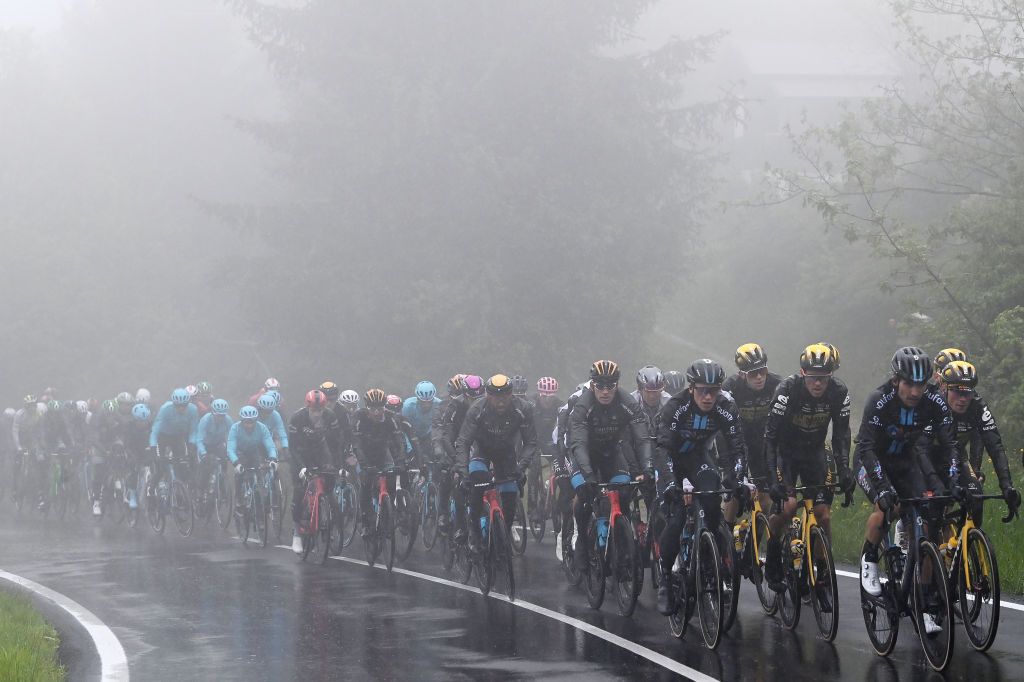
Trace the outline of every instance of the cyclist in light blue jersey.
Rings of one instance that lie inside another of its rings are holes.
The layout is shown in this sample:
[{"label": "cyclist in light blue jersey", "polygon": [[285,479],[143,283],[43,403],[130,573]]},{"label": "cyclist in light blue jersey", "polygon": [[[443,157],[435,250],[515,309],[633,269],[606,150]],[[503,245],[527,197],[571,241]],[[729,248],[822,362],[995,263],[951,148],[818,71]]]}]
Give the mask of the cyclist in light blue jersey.
[{"label": "cyclist in light blue jersey", "polygon": [[[235,469],[235,491],[241,490],[243,472],[246,466],[253,467],[259,464],[263,455],[269,460],[272,470],[276,470],[277,462],[277,452],[270,429],[258,420],[259,410],[249,405],[242,407],[239,413],[240,421],[233,423],[229,429],[227,437],[226,448],[228,458]],[[237,499],[236,512],[244,513],[244,505],[242,499]]]},{"label": "cyclist in light blue jersey", "polygon": [[430,461],[432,438],[431,428],[437,414],[441,410],[442,400],[438,398],[436,388],[432,382],[424,380],[419,382],[416,386],[414,396],[406,399],[402,406],[401,413],[404,418],[412,427],[415,438],[417,451],[414,458],[420,462]]},{"label": "cyclist in light blue jersey", "polygon": [[227,435],[233,421],[229,414],[229,403],[223,399],[215,399],[210,404],[210,411],[199,420],[197,439],[197,449],[199,464],[199,471],[196,482],[196,490],[201,491],[207,489],[205,483],[209,481],[218,458],[225,456]]},{"label": "cyclist in light blue jersey", "polygon": [[280,394],[274,390],[270,390],[258,398],[256,405],[259,415],[258,420],[270,430],[276,447],[281,453],[283,459],[287,459],[289,444],[287,429],[283,419],[277,409],[280,403]]},{"label": "cyclist in light blue jersey", "polygon": [[[150,432],[149,449],[156,459],[173,459],[191,468],[190,452],[195,450],[198,428],[198,409],[190,401],[191,397],[183,387],[173,390],[170,399],[159,409]],[[163,475],[162,466],[154,466],[149,488],[150,495],[155,489]]]}]

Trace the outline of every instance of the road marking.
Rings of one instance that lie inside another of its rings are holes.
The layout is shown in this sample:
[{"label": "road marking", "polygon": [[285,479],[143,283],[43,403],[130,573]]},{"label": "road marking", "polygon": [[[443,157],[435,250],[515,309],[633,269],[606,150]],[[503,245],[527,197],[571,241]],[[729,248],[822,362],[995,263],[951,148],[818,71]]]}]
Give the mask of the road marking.
[{"label": "road marking", "polygon": [[[578,619],[517,598],[512,602],[507,596],[498,594],[492,592],[489,597],[558,621],[622,648],[666,669],[696,682],[717,682],[716,679],[646,647]],[[395,567],[392,572],[421,579],[477,594],[483,597],[478,588],[442,578],[401,568]],[[367,567],[366,562],[347,557],[333,556],[330,559]],[[376,564],[374,568],[387,571],[386,566]],[[277,545],[278,548],[291,550],[291,546]]]},{"label": "road marking", "polygon": [[0,579],[19,585],[54,603],[68,613],[88,632],[99,654],[101,665],[100,679],[104,682],[125,682],[130,679],[126,654],[120,642],[110,628],[93,613],[77,602],[62,594],[26,578],[0,570]]},{"label": "road marking", "polygon": [[[1024,604],[1000,600],[1000,607],[1018,611],[1024,612]],[[859,573],[844,570],[836,569],[836,575],[856,579],[860,578]]]}]

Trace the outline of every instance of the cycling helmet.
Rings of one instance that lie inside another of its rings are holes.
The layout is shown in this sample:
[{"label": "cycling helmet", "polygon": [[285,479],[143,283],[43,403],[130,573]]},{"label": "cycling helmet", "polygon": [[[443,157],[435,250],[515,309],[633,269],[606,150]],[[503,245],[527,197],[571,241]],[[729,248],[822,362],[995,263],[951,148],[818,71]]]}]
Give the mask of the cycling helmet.
[{"label": "cycling helmet", "polygon": [[270,391],[259,397],[257,401],[257,406],[261,409],[270,411],[276,409],[278,403],[275,392]]},{"label": "cycling helmet", "polygon": [[418,400],[426,402],[432,402],[436,395],[436,388],[432,382],[424,380],[418,383],[415,388],[415,394]]},{"label": "cycling helmet", "polygon": [[806,347],[800,356],[800,366],[802,370],[807,371],[813,370],[829,372],[835,371],[837,364],[836,357],[830,347],[824,344],[816,343]]},{"label": "cycling helmet", "polygon": [[75,402],[70,400],[63,400],[61,406],[62,410],[70,411],[75,409]]},{"label": "cycling helmet", "polygon": [[919,383],[924,382],[932,376],[933,372],[932,360],[923,350],[917,347],[902,347],[894,353],[891,362],[891,369],[894,377],[910,382]]},{"label": "cycling helmet", "polygon": [[834,371],[840,369],[840,356],[838,347],[830,343],[826,342],[818,342],[818,345],[823,345],[827,347],[831,351],[834,362]]},{"label": "cycling helmet", "polygon": [[636,378],[637,386],[638,390],[659,390],[663,389],[665,382],[664,376],[659,368],[653,365],[647,365],[638,370]]},{"label": "cycling helmet", "polygon": [[511,378],[512,390],[512,394],[520,396],[525,396],[528,389],[528,381],[523,375],[516,375]]},{"label": "cycling helmet", "polygon": [[505,395],[511,393],[512,389],[511,381],[508,376],[501,374],[496,374],[489,378],[486,383],[486,392],[490,395]]},{"label": "cycling helmet", "polygon": [[368,389],[364,395],[364,401],[367,407],[374,407],[378,408],[384,406],[386,402],[386,396],[384,391],[378,388]]},{"label": "cycling helmet", "polygon": [[135,403],[133,396],[129,392],[125,391],[118,394],[115,399],[120,405],[131,405]]},{"label": "cycling helmet", "polygon": [[447,385],[448,392],[452,396],[457,396],[462,394],[465,389],[464,379],[465,375],[463,374],[456,374],[448,380]]},{"label": "cycling helmet", "polygon": [[147,405],[142,403],[138,403],[132,407],[132,415],[135,420],[142,422],[148,421],[151,415],[151,411]]},{"label": "cycling helmet", "polygon": [[[308,391],[305,397],[305,403],[308,408],[312,408],[321,409],[327,406],[329,399],[328,395],[322,389],[315,389]],[[328,384],[332,382],[324,382]]]},{"label": "cycling helmet", "polygon": [[273,377],[269,377],[265,382],[263,387],[267,390],[280,390],[280,384],[278,380]]},{"label": "cycling helmet", "polygon": [[340,402],[350,405],[357,405],[359,401],[359,396],[357,392],[351,389],[348,389],[341,392],[340,397]]},{"label": "cycling helmet", "polygon": [[341,389],[332,381],[327,380],[321,383],[318,389],[325,394],[329,400],[333,401],[337,400]]},{"label": "cycling helmet", "polygon": [[199,395],[212,395],[213,391],[212,383],[205,381],[200,381],[197,385],[197,390]]},{"label": "cycling helmet", "polygon": [[735,354],[735,362],[738,368],[742,372],[748,372],[766,368],[767,364],[767,355],[761,346],[756,343],[747,343],[738,347]]},{"label": "cycling helmet", "polygon": [[14,416],[16,415],[16,411],[13,407],[9,407],[4,409],[4,416],[9,418]]},{"label": "cycling helmet", "polygon": [[674,395],[682,390],[685,386],[685,378],[682,372],[675,370],[670,370],[664,373],[666,385],[666,390]]},{"label": "cycling helmet", "polygon": [[195,397],[198,393],[198,389],[196,385],[186,385],[185,389],[190,397]]},{"label": "cycling helmet", "polygon": [[401,397],[395,394],[387,394],[385,402],[385,407],[388,411],[396,414],[401,412],[403,404]]},{"label": "cycling helmet", "polygon": [[211,402],[210,409],[215,414],[228,414],[229,410],[229,405],[227,401],[223,399],[216,399]]},{"label": "cycling helmet", "polygon": [[701,383],[706,385],[719,386],[724,382],[725,376],[724,370],[720,364],[710,359],[704,358],[696,361],[690,365],[686,371],[686,378],[689,384]]},{"label": "cycling helmet", "polygon": [[48,410],[55,412],[60,412],[62,407],[61,401],[57,400],[50,400],[47,404]]},{"label": "cycling helmet", "polygon": [[590,378],[593,380],[609,382],[617,382],[621,375],[619,367],[615,362],[607,360],[599,360],[594,362],[590,370]]},{"label": "cycling helmet", "polygon": [[464,379],[465,389],[465,395],[472,397],[480,397],[484,392],[484,388],[483,379],[477,375],[466,375]]},{"label": "cycling helmet", "polygon": [[145,388],[141,388],[136,391],[135,398],[136,402],[145,404],[149,404],[151,399],[151,395],[149,391]]},{"label": "cycling helmet", "polygon": [[240,419],[244,421],[253,421],[259,418],[259,413],[257,409],[250,405],[245,405],[240,409],[239,414]]},{"label": "cycling helmet", "polygon": [[78,400],[75,404],[77,411],[82,414],[87,414],[89,411],[89,407],[87,402],[83,400]]},{"label": "cycling helmet", "polygon": [[24,405],[28,406],[37,403],[37,398],[33,394],[29,394],[23,397],[23,401]]},{"label": "cycling helmet", "polygon": [[934,363],[935,370],[941,373],[945,366],[954,361],[967,361],[967,357],[965,352],[957,348],[946,348],[938,352],[934,359]]},{"label": "cycling helmet", "polygon": [[185,388],[176,388],[171,395],[171,402],[177,405],[184,405],[190,403],[190,396]]},{"label": "cycling helmet", "polygon": [[[36,402],[36,412],[40,417],[44,416],[47,412],[47,404],[44,402]],[[113,409],[116,410],[116,404]],[[111,400],[106,402],[112,402]]]},{"label": "cycling helmet", "polygon": [[549,376],[539,378],[536,385],[537,391],[540,395],[555,395],[559,389],[558,381],[554,378]]},{"label": "cycling helmet", "polygon": [[117,404],[115,400],[105,400],[102,404],[102,409],[107,412],[111,412],[112,413],[117,411]]},{"label": "cycling helmet", "polygon": [[946,364],[942,369],[940,374],[942,382],[948,385],[961,386],[972,388],[976,387],[978,382],[978,378],[975,366],[970,362],[958,360],[953,360]]}]

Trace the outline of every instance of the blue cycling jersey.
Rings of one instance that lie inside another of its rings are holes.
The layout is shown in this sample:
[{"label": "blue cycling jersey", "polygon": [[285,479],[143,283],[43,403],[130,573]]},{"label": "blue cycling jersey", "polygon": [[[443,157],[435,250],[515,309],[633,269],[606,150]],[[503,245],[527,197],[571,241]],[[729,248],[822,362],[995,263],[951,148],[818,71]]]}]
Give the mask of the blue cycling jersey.
[{"label": "blue cycling jersey", "polygon": [[277,409],[269,412],[259,409],[260,414],[257,420],[269,429],[273,437],[279,441],[282,448],[287,448],[289,445],[287,430],[283,420]]},{"label": "blue cycling jersey", "polygon": [[198,418],[198,408],[193,404],[188,404],[185,410],[180,412],[175,409],[175,404],[168,400],[159,410],[151,428],[149,443],[150,447],[157,447],[160,438],[179,438],[186,437],[189,443],[195,445],[197,437]]},{"label": "blue cycling jersey", "polygon": [[271,432],[265,425],[257,421],[253,430],[249,431],[242,426],[243,422],[239,421],[232,424],[228,432],[227,443],[227,454],[232,464],[238,463],[239,456],[252,456],[259,457],[261,453],[266,455],[268,459],[277,460],[276,450]]},{"label": "blue cycling jersey", "polygon": [[228,432],[233,422],[229,415],[217,415],[213,413],[208,413],[200,419],[198,426],[197,443],[198,454],[200,458],[204,457],[209,449],[218,448],[225,445]]},{"label": "blue cycling jersey", "polygon": [[436,413],[440,408],[442,401],[435,397],[429,410],[422,410],[419,405],[422,401],[414,396],[403,401],[402,415],[412,426],[414,432],[421,442],[430,443],[432,422]]}]

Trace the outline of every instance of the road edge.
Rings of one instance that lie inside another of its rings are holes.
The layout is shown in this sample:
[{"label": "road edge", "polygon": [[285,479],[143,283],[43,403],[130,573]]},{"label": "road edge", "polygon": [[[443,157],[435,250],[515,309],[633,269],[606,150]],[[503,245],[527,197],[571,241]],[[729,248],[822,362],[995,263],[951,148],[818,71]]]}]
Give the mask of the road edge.
[{"label": "road edge", "polygon": [[61,664],[65,666],[66,679],[108,682],[126,682],[130,679],[126,655],[121,643],[111,629],[93,613],[69,597],[21,576],[0,570],[0,588],[26,596],[43,616],[59,633],[61,640],[58,652]]}]

